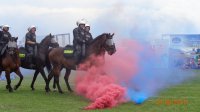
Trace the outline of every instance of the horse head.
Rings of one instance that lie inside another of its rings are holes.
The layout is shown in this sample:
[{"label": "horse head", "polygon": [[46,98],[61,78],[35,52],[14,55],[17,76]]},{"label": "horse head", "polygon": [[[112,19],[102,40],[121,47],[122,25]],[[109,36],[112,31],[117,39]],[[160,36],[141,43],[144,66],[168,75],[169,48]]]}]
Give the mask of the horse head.
[{"label": "horse head", "polygon": [[88,52],[95,53],[98,55],[100,52],[100,54],[106,52],[110,55],[114,54],[116,51],[116,49],[115,44],[113,40],[114,32],[112,35],[109,33],[104,33],[100,35],[93,40],[90,45]]},{"label": "horse head", "polygon": [[104,43],[104,47],[105,49],[108,53],[110,55],[114,54],[116,51],[116,49],[115,44],[113,40],[114,32],[111,36],[110,32],[109,34],[105,34],[106,38]]},{"label": "horse head", "polygon": [[18,37],[13,37],[9,38],[9,39],[7,47],[7,52],[11,55],[16,54],[18,50],[17,42],[18,38]]},{"label": "horse head", "polygon": [[57,41],[55,39],[54,35],[52,35],[51,33],[45,37],[41,42],[40,45],[44,46],[53,47],[59,47],[59,45]]}]

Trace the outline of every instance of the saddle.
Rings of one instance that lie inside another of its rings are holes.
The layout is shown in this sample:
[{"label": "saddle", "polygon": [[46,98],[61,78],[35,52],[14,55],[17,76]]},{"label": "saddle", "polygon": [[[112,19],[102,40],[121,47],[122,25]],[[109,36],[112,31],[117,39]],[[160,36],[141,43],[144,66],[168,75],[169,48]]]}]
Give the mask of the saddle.
[{"label": "saddle", "polygon": [[[19,50],[19,57],[23,59],[24,58],[25,58],[29,55],[29,51],[24,47],[20,47]],[[34,53],[32,54],[35,54],[31,57],[33,57],[37,56],[38,47],[36,45],[34,48],[34,52],[33,50]]]},{"label": "saddle", "polygon": [[35,56],[30,54],[24,47],[20,47],[19,50],[19,56],[22,63],[27,63],[25,64],[26,68],[32,69],[35,68],[36,65],[35,64],[33,60]]},{"label": "saddle", "polygon": [[68,45],[63,48],[63,53],[65,58],[70,58],[74,57],[75,53],[75,49],[73,45]]},{"label": "saddle", "polygon": [[85,56],[83,56],[82,51],[83,53],[83,49],[81,52],[77,51],[78,50],[74,48],[76,47],[72,45],[68,45],[64,47],[63,50],[63,54],[66,59],[70,59],[68,58],[73,59],[77,60],[76,61],[76,65],[80,64],[80,63],[84,58],[85,60]]},{"label": "saddle", "polygon": [[24,47],[20,47],[19,50],[19,56],[21,60],[25,60],[27,56],[28,52]]}]

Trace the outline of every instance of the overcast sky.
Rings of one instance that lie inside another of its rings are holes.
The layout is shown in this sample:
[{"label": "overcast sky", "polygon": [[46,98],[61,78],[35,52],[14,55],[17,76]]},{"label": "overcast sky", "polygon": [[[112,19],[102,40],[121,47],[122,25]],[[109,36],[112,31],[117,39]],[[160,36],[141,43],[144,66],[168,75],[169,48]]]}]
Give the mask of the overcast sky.
[{"label": "overcast sky", "polygon": [[159,38],[162,34],[171,33],[185,33],[183,34],[192,33],[200,33],[200,0],[72,0],[8,0],[3,0],[0,4],[0,24],[7,24],[11,26],[10,31],[13,36],[18,36],[22,39],[27,31],[28,26],[32,25],[36,25],[38,29],[37,31],[37,35],[46,35],[50,33],[56,34],[63,33],[72,33],[73,28],[76,28],[76,20],[83,18],[87,19],[91,25],[91,32],[95,37],[105,32],[112,33],[114,32],[116,34],[116,38],[122,39],[126,37],[133,38]]}]

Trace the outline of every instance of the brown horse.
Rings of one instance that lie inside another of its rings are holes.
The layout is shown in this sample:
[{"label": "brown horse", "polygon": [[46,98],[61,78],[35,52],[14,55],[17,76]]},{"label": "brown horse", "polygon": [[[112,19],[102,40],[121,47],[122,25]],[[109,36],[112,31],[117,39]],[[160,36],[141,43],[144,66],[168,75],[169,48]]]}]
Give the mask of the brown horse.
[{"label": "brown horse", "polygon": [[[34,60],[35,67],[33,68],[30,67],[30,62],[29,64],[27,60],[25,60],[21,59],[21,66],[22,68],[35,70],[35,71],[31,85],[31,89],[34,90],[35,90],[34,85],[36,79],[39,73],[41,73],[42,76],[45,81],[46,82],[47,82],[47,78],[44,71],[44,67],[46,66],[46,63],[49,63],[47,57],[49,48],[52,47],[59,47],[59,44],[55,41],[55,37],[52,35],[50,34],[46,36],[45,37],[37,46],[37,52],[35,57]],[[21,53],[25,52],[25,48],[22,47],[19,49]]]},{"label": "brown horse", "polygon": [[[53,76],[54,76],[54,80],[57,86],[60,93],[63,93],[60,87],[59,83],[59,79],[60,71],[64,68],[66,68],[66,72],[64,78],[65,82],[67,86],[68,90],[72,92],[72,90],[70,87],[68,80],[69,76],[71,72],[71,70],[75,70],[78,61],[77,59],[73,57],[69,58],[65,58],[63,52],[63,48],[54,48],[49,54],[49,59],[53,67],[52,71],[49,73],[48,78],[48,82],[46,86],[46,92],[50,92],[49,83]],[[116,52],[115,44],[114,44],[112,39],[114,34],[109,34],[105,33],[101,35],[94,39],[88,47],[86,47],[86,54],[85,58],[81,60],[78,64],[83,63],[89,59],[91,55],[92,56],[104,56],[106,51],[107,51],[110,56]],[[55,84],[54,87],[55,89]]]},{"label": "brown horse", "polygon": [[15,72],[20,78],[20,79],[17,85],[14,86],[15,91],[19,86],[20,86],[23,79],[23,75],[21,73],[19,67],[20,69],[20,63],[21,65],[19,55],[19,50],[17,46],[17,39],[19,38],[12,37],[8,39],[10,40],[9,41],[7,45],[7,48],[4,53],[1,57],[0,70],[0,72],[5,71],[6,79],[7,79],[7,83],[6,88],[10,91],[8,92],[13,92],[13,90],[11,86],[10,73]]}]

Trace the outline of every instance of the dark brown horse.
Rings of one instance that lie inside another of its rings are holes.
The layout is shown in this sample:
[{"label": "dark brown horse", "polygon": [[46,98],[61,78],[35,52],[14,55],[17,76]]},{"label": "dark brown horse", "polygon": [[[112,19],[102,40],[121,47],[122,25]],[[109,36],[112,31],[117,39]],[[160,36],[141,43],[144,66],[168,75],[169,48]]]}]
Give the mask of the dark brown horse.
[{"label": "dark brown horse", "polygon": [[[49,63],[47,58],[48,54],[48,51],[50,47],[59,47],[59,45],[55,40],[54,36],[50,34],[46,36],[37,46],[37,52],[35,57],[34,58],[34,62],[35,66],[36,67],[32,68],[28,65],[32,64],[27,62],[29,61],[21,59],[21,66],[22,68],[35,70],[34,76],[31,84],[31,89],[34,90],[35,90],[34,85],[36,79],[39,73],[41,73],[42,77],[44,78],[45,82],[47,82],[47,78],[44,71],[44,67],[46,66],[46,63]],[[20,52],[22,52],[26,49],[22,47],[20,48]]]},{"label": "dark brown horse", "polygon": [[[69,58],[65,58],[63,52],[63,48],[54,48],[49,54],[49,59],[52,65],[53,65],[53,69],[52,70],[49,74],[48,78],[48,82],[46,86],[46,92],[50,92],[49,83],[53,76],[54,76],[54,79],[60,93],[63,93],[60,87],[59,83],[59,79],[60,71],[64,68],[66,68],[66,72],[64,78],[66,84],[69,91],[73,91],[72,90],[69,84],[68,79],[71,72],[71,70],[75,70],[76,66],[78,60],[77,59],[73,57]],[[91,55],[92,56],[104,56],[106,51],[107,51],[110,56],[116,52],[115,44],[114,44],[112,39],[114,34],[111,35],[111,34],[104,33],[93,40],[90,45],[86,48],[86,57],[79,62],[80,63],[78,64],[83,63],[89,59]],[[55,88],[55,85],[54,86]]]},{"label": "dark brown horse", "polygon": [[10,91],[8,92],[13,92],[13,90],[11,86],[11,84],[10,73],[15,72],[20,78],[20,79],[17,85],[14,86],[15,91],[19,86],[20,86],[23,79],[23,75],[21,73],[19,67],[20,69],[20,63],[21,65],[19,55],[19,50],[17,46],[17,39],[19,38],[12,37],[10,39],[9,37],[9,42],[8,42],[6,51],[4,53],[1,57],[0,64],[0,74],[3,71],[5,71],[5,75],[7,80],[7,83],[6,88]]}]

